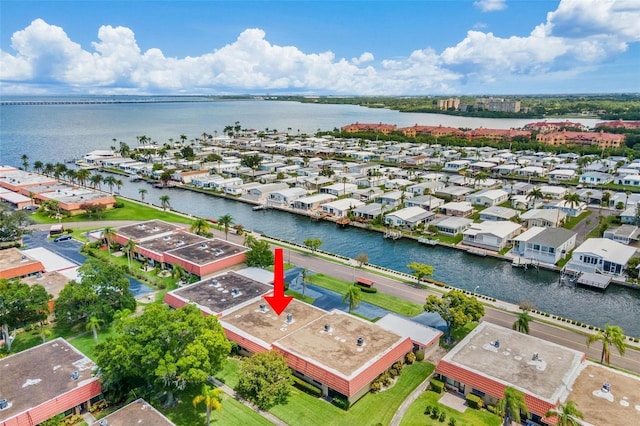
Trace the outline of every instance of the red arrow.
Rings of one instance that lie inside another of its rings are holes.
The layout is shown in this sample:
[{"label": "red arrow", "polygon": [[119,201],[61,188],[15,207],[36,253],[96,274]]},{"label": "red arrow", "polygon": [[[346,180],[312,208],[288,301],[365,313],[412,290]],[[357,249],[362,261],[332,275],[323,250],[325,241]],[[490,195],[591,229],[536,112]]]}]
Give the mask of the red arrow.
[{"label": "red arrow", "polygon": [[274,276],[274,291],[272,296],[264,296],[264,298],[269,304],[277,315],[280,315],[286,308],[293,298],[292,296],[286,296],[284,293],[284,278],[283,255],[283,248],[276,248],[275,251]]}]

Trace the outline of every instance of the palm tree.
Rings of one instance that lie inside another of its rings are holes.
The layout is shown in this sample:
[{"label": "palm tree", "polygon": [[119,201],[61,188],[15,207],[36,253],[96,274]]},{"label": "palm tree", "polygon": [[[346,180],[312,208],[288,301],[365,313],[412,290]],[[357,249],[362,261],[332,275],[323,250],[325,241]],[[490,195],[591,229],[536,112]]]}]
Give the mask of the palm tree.
[{"label": "palm tree", "polygon": [[145,195],[148,193],[148,190],[144,188],[140,188],[138,191],[141,198],[141,201],[144,202]]},{"label": "palm tree", "polygon": [[28,155],[24,154],[21,157],[23,168],[23,170],[28,171],[29,163],[29,159]]},{"label": "palm tree", "polygon": [[55,167],[52,162],[51,164],[50,162],[44,165],[43,172],[45,175],[50,176],[52,175],[55,169]]},{"label": "palm tree", "polygon": [[195,396],[192,402],[195,408],[199,403],[204,403],[206,410],[206,422],[207,426],[211,425],[210,424],[210,420],[211,410],[220,412],[222,408],[221,389],[217,388],[212,388],[206,385],[203,385],[201,393]]},{"label": "palm tree", "polygon": [[167,195],[161,195],[159,199],[161,203],[161,205],[164,211],[166,211],[170,206],[170,197]]},{"label": "palm tree", "polygon": [[110,246],[112,238],[116,235],[115,229],[114,228],[110,226],[106,226],[103,230],[102,235],[107,245],[108,251],[109,256],[110,254]]},{"label": "palm tree", "polygon": [[225,239],[228,239],[228,233],[230,226],[234,225],[234,220],[232,216],[231,215],[227,213],[218,219],[218,223],[222,226],[223,226],[225,234]]},{"label": "palm tree", "polygon": [[567,194],[563,197],[567,205],[572,209],[577,205],[579,205],[581,201],[580,196],[579,194],[574,192],[575,193],[569,193]]},{"label": "palm tree", "polygon": [[100,189],[101,183],[103,182],[103,178],[102,175],[98,174],[92,174],[89,180],[94,189]]},{"label": "palm tree", "polygon": [[43,164],[42,161],[36,160],[33,165],[34,169],[37,173],[39,173],[41,172],[43,168]]},{"label": "palm tree", "polygon": [[129,239],[123,248],[124,252],[127,254],[129,271],[131,271],[131,263],[134,252],[135,252],[136,244],[132,239]]},{"label": "palm tree", "polygon": [[344,303],[348,303],[350,313],[359,307],[361,300],[361,292],[360,288],[356,287],[355,285],[351,285],[343,295],[342,302]]},{"label": "palm tree", "polygon": [[544,194],[542,192],[539,188],[535,188],[526,196],[527,200],[532,200],[533,202],[533,207],[535,207],[535,202],[539,199],[540,199],[544,198]]},{"label": "palm tree", "polygon": [[618,326],[606,324],[604,330],[600,330],[595,334],[589,336],[586,343],[588,348],[592,342],[602,341],[601,365],[603,362],[610,365],[610,359],[611,345],[615,346],[621,356],[624,356],[625,350],[625,336],[622,328]]},{"label": "palm tree", "polygon": [[89,170],[87,169],[79,169],[76,174],[76,178],[81,186],[85,186],[91,174]]},{"label": "palm tree", "polygon": [[208,221],[202,218],[197,218],[192,224],[190,228],[190,231],[196,234],[196,235],[205,236],[210,234],[210,225]]},{"label": "palm tree", "polygon": [[86,325],[86,330],[91,330],[93,335],[95,345],[96,344],[98,343],[98,335],[97,331],[100,330],[100,324],[104,321],[95,316],[91,316],[88,321]]},{"label": "palm tree", "polygon": [[557,417],[556,426],[578,426],[582,425],[583,414],[577,407],[576,403],[572,400],[568,400],[564,403],[559,406],[554,410],[550,410],[545,413],[545,417],[549,418],[553,417]]},{"label": "palm tree", "polygon": [[115,184],[117,188],[119,194],[124,182],[120,179],[115,179]]},{"label": "palm tree", "polygon": [[183,279],[187,274],[187,273],[183,266],[179,264],[176,264],[172,265],[172,277],[178,281],[182,281]]},{"label": "palm tree", "polygon": [[512,329],[525,334],[529,334],[530,329],[529,328],[529,323],[531,320],[531,318],[526,310],[520,313],[517,319],[513,324]]},{"label": "palm tree", "polygon": [[521,421],[521,413],[525,413],[528,418],[529,412],[525,400],[524,394],[517,389],[509,386],[504,390],[504,398],[499,401],[497,405],[497,409],[500,416],[504,419],[509,418],[510,420],[509,424],[513,421],[519,424]]},{"label": "palm tree", "polygon": [[116,181],[115,177],[111,176],[108,176],[104,178],[103,183],[105,184],[110,188],[110,192],[113,193],[113,188],[115,185]]}]

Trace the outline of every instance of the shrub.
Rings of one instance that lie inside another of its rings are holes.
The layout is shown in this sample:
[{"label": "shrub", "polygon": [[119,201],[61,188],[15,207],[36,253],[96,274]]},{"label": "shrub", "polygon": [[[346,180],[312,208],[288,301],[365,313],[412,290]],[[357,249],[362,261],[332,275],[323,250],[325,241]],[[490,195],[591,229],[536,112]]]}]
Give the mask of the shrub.
[{"label": "shrub", "polygon": [[310,395],[318,398],[322,396],[322,391],[318,388],[303,380],[299,378],[294,376],[293,379],[293,386],[299,390]]},{"label": "shrub", "polygon": [[425,356],[425,354],[423,350],[419,350],[415,352],[416,360],[416,361],[421,362],[424,360]]},{"label": "shrub", "polygon": [[409,352],[405,357],[405,360],[407,364],[411,364],[416,361],[416,356],[413,352]]},{"label": "shrub", "polygon": [[426,406],[424,413],[426,415],[430,415],[432,411],[433,407],[431,405],[427,405],[429,406]]},{"label": "shrub", "polygon": [[113,204],[113,208],[122,208],[124,207],[124,203],[122,202],[116,202]]},{"label": "shrub", "polygon": [[380,391],[382,387],[381,383],[377,380],[373,382],[372,382],[370,386],[370,390],[375,393]]},{"label": "shrub", "polygon": [[399,375],[399,371],[395,368],[390,368],[388,371],[390,376],[393,378],[397,377]]},{"label": "shrub", "polygon": [[380,377],[380,379],[385,387],[391,385],[392,381],[392,378],[388,372],[384,372]]},{"label": "shrub", "polygon": [[456,422],[455,418],[452,417],[449,419],[448,426],[456,426]]},{"label": "shrub", "polygon": [[495,405],[487,405],[486,407],[488,411],[494,414],[496,414],[497,413],[497,409]]},{"label": "shrub", "polygon": [[430,378],[430,389],[435,392],[437,393],[441,393],[443,391],[444,387],[444,383],[441,381],[432,378],[431,380]]},{"label": "shrub", "polygon": [[442,412],[441,412],[438,418],[440,422],[444,422],[446,419],[446,413]]},{"label": "shrub", "polygon": [[332,398],[332,404],[346,411],[349,409],[349,404],[350,406],[348,399],[342,396],[337,396]]},{"label": "shrub", "polygon": [[430,417],[434,419],[438,418],[440,411],[438,407],[436,406],[434,406],[431,411]]},{"label": "shrub", "polygon": [[358,285],[356,286],[364,293],[377,293],[378,291],[378,289],[374,287],[371,287]]},{"label": "shrub", "polygon": [[483,406],[483,402],[481,398],[476,395],[472,394],[468,394],[466,397],[467,404],[472,408],[477,409],[481,409]]}]

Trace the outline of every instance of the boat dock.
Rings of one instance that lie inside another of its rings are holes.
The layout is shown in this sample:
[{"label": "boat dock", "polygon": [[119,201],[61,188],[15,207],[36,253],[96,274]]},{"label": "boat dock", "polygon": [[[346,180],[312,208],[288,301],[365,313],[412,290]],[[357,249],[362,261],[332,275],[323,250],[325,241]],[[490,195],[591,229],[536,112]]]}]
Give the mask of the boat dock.
[{"label": "boat dock", "polygon": [[537,269],[539,268],[539,262],[532,259],[522,258],[524,257],[515,257],[512,262],[512,266],[515,267],[522,268],[526,270],[530,268],[531,267],[533,267]]},{"label": "boat dock", "polygon": [[467,252],[465,253],[472,254],[478,256],[484,257],[487,256],[487,251],[482,249],[469,249],[465,251]]},{"label": "boat dock", "polygon": [[397,231],[392,231],[390,230],[385,232],[383,236],[384,238],[388,238],[394,240],[396,240],[402,237],[402,236],[401,232]]},{"label": "boat dock", "polygon": [[439,240],[435,238],[430,238],[420,237],[418,240],[418,242],[424,244],[432,246],[434,246],[438,244]]}]

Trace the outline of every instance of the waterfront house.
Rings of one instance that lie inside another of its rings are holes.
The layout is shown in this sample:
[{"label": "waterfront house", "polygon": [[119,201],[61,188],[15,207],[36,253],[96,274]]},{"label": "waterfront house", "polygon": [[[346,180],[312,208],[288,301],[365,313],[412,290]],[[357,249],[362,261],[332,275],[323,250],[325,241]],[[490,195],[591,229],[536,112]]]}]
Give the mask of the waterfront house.
[{"label": "waterfront house", "polygon": [[371,204],[366,204],[356,208],[352,210],[352,211],[356,218],[368,221],[373,219],[381,214],[383,210],[383,205],[379,203],[369,203]]},{"label": "waterfront house", "polygon": [[511,175],[516,174],[517,170],[518,170],[522,167],[518,164],[513,164],[509,163],[511,164],[503,164],[495,166],[491,169],[494,174],[501,175]]},{"label": "waterfront house", "polygon": [[255,201],[260,203],[264,203],[268,198],[270,193],[273,192],[289,188],[288,184],[282,183],[273,183],[269,184],[261,184],[250,189],[245,197],[250,200]]},{"label": "waterfront house", "polygon": [[338,198],[334,195],[326,194],[314,194],[306,197],[301,197],[293,201],[293,207],[300,210],[307,211],[315,211],[321,209],[321,205],[335,200]]},{"label": "waterfront house", "polygon": [[527,228],[536,227],[558,227],[565,222],[567,215],[560,209],[531,209],[521,214],[520,218]]},{"label": "waterfront house", "polygon": [[565,266],[567,270],[595,274],[595,273],[619,276],[623,275],[626,265],[631,257],[636,256],[636,249],[606,238],[589,238],[573,251],[571,260]]},{"label": "waterfront house", "polygon": [[547,169],[543,167],[537,166],[527,166],[518,169],[514,171],[516,175],[522,176],[533,177],[541,177],[546,175]]},{"label": "waterfront house", "polygon": [[553,265],[567,256],[570,251],[574,249],[576,242],[577,233],[563,228],[550,228],[533,226],[529,229],[513,239],[514,246],[511,252],[512,255],[539,262]]},{"label": "waterfront house", "polygon": [[517,217],[519,213],[517,210],[499,206],[491,206],[481,211],[479,217],[481,221],[508,221]]},{"label": "waterfront house", "polygon": [[514,236],[518,234],[522,228],[520,224],[508,221],[485,221],[487,222],[474,223],[467,229],[463,233],[463,243],[467,245],[498,252],[506,246]]},{"label": "waterfront house", "polygon": [[463,217],[467,217],[471,215],[474,210],[472,205],[468,202],[449,202],[440,206],[439,212],[447,216]]},{"label": "waterfront house", "polygon": [[356,199],[350,198],[346,198],[342,199],[338,199],[334,201],[322,204],[321,207],[323,212],[336,217],[344,217],[348,215],[349,210],[362,206],[365,203]]},{"label": "waterfront house", "polygon": [[626,175],[618,179],[616,183],[623,185],[630,186],[640,186],[640,174],[629,174],[631,175]]},{"label": "waterfront house", "polygon": [[384,215],[384,220],[386,224],[397,227],[407,227],[412,229],[421,223],[426,224],[435,217],[434,213],[423,209],[419,207],[406,207],[388,214]]},{"label": "waterfront house", "polygon": [[623,244],[628,245],[637,242],[639,238],[640,234],[640,230],[637,226],[629,224],[624,224],[617,227],[612,228],[608,229],[603,233],[603,237]]},{"label": "waterfront house", "polygon": [[435,226],[438,231],[443,234],[451,236],[455,236],[461,233],[467,229],[473,224],[473,220],[467,218],[461,217],[441,217],[434,219],[431,223],[431,225]]},{"label": "waterfront house", "polygon": [[297,188],[287,188],[280,190],[274,191],[269,193],[268,202],[269,205],[278,205],[288,207],[292,206],[295,201],[307,195],[307,191],[302,188]]},{"label": "waterfront house", "polygon": [[609,183],[613,181],[613,176],[607,173],[591,171],[588,171],[581,174],[579,180],[580,184],[594,185],[598,185],[605,184]]},{"label": "waterfront house", "polygon": [[570,393],[574,382],[579,375],[586,358],[585,354],[533,336],[486,322],[482,322],[439,361],[435,371],[436,378],[444,382],[447,389],[462,396],[474,395],[487,405],[495,406],[504,396],[505,389],[509,386],[514,386],[523,393],[531,421],[535,424],[550,424],[556,419],[545,419],[546,412],[557,407]]},{"label": "waterfront house", "polygon": [[572,179],[576,176],[576,172],[575,170],[567,169],[555,169],[548,173],[548,177],[550,180],[557,181],[567,181]]},{"label": "waterfront house", "polygon": [[474,205],[485,206],[485,207],[498,205],[508,200],[509,196],[508,192],[501,189],[485,189],[477,192],[466,196],[466,201]]}]

